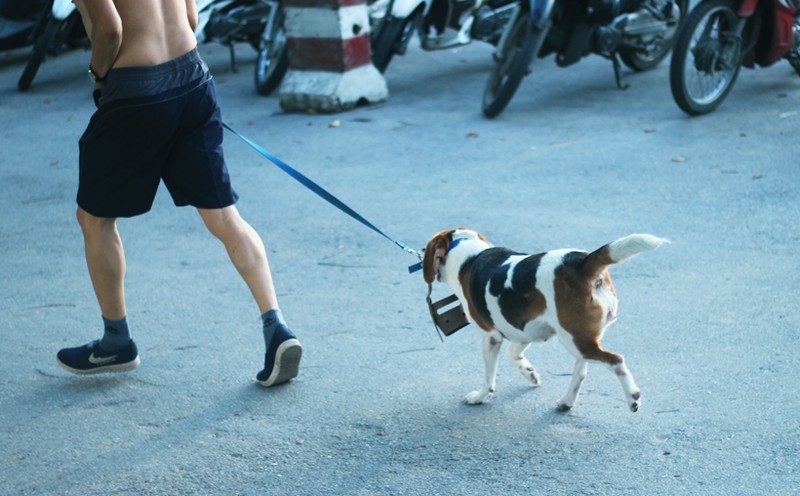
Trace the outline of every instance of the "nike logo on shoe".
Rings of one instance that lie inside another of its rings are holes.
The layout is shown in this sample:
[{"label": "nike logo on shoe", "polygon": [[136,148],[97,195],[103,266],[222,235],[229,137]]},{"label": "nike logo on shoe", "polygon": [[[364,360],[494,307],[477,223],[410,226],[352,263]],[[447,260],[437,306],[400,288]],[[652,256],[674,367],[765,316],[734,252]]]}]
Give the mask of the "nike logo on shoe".
[{"label": "nike logo on shoe", "polygon": [[92,352],[88,358],[89,362],[95,365],[103,365],[111,362],[115,360],[118,355],[115,355],[107,357],[96,357]]}]

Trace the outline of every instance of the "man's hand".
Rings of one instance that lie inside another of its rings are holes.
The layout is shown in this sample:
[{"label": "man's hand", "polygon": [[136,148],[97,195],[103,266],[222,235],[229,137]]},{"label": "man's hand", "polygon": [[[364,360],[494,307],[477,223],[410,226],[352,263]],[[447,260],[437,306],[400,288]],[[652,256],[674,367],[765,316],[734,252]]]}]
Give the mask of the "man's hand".
[{"label": "man's hand", "polygon": [[99,108],[99,101],[102,94],[102,91],[105,85],[106,84],[98,82],[94,84],[93,94],[92,92],[93,100],[94,102],[96,107]]}]

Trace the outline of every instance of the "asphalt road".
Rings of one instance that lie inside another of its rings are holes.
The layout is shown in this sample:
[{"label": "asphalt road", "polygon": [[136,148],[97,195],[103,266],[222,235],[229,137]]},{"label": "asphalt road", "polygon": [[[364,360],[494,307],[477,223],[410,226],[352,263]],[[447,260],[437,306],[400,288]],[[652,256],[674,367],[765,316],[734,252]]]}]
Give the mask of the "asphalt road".
[{"label": "asphalt road", "polygon": [[200,49],[215,74],[225,121],[327,188],[391,236],[420,249],[436,231],[464,224],[482,231],[496,244],[531,253],[559,247],[594,248],[632,232],[650,232],[673,242],[612,269],[620,300],[620,317],[603,342],[624,356],[644,396],[639,413],[628,412],[617,378],[601,365],[592,365],[575,409],[564,415],[554,405],[566,389],[574,360],[555,342],[534,347],[527,354],[542,375],[543,387],[533,390],[506,361],[501,362],[495,400],[475,408],[460,401],[483,380],[478,331],[471,326],[440,342],[430,323],[421,276],[406,274],[414,258],[319,199],[230,135],[225,146],[242,214],[265,237],[283,311],[306,348],[300,376],[288,385],[265,391],[253,380],[264,355],[257,310],[218,242],[208,235],[194,211],[174,208],[164,189],[150,214],[120,223],[128,259],[129,319],[143,360],[140,369],[125,375],[75,377],[56,366],[55,352],[99,337],[100,319],[85,268],[81,236],[74,219],[78,139],[93,109],[85,70],[88,53],[76,51],[46,61],[28,94],[15,91],[24,60],[22,51],[0,54],[0,190],[0,336],[0,494],[438,495],[794,495],[800,486],[800,400],[797,393],[800,346],[798,292],[800,79],[785,62],[764,70],[744,70],[730,98],[712,115],[688,119],[671,100],[667,63],[647,74],[624,73],[629,90],[616,89],[610,62],[594,57],[561,69],[550,59],[539,61],[504,114],[491,122],[480,115],[480,99],[490,66],[489,48],[480,44],[431,54],[414,47],[387,70],[388,102],[334,115],[284,114],[276,97],[257,97],[253,89],[253,50],[240,46],[240,72],[232,73],[224,46],[205,45]]}]

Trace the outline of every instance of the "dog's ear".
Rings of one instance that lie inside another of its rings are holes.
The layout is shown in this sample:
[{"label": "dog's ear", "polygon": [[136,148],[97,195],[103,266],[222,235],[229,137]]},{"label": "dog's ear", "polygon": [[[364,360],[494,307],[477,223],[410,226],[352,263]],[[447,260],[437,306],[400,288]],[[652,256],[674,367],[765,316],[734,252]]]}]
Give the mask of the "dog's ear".
[{"label": "dog's ear", "polygon": [[428,284],[432,284],[436,278],[441,258],[446,254],[449,247],[453,230],[448,230],[436,234],[428,243],[424,251],[423,266],[423,275],[424,279]]}]

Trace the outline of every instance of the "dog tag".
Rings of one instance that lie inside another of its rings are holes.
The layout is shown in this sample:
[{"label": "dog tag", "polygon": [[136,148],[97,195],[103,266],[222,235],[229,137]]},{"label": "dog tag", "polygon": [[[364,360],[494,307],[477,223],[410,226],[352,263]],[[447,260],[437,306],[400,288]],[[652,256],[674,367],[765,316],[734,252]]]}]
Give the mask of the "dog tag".
[{"label": "dog tag", "polygon": [[431,315],[435,325],[445,336],[449,336],[469,324],[469,322],[463,308],[454,294],[450,296],[433,303],[429,296],[427,299]]}]

